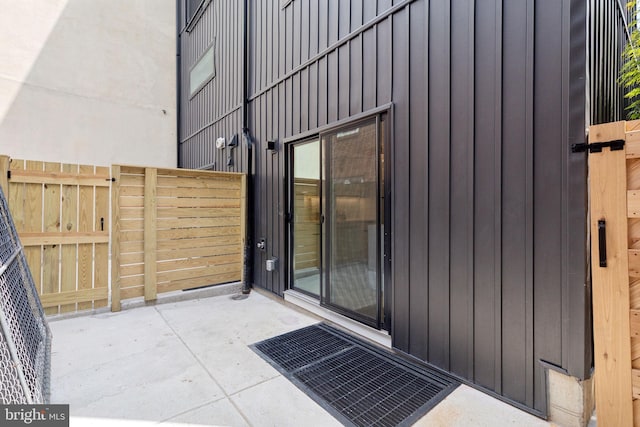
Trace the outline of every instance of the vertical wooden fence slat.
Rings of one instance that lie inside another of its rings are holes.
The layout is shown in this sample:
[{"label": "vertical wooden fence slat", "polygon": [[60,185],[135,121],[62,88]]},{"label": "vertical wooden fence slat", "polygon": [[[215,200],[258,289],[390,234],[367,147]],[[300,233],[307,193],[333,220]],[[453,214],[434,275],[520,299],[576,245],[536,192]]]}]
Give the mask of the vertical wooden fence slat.
[{"label": "vertical wooden fence slat", "polygon": [[[43,231],[43,192],[42,185],[38,184],[25,184],[25,194],[23,207],[24,223],[24,231],[31,233],[39,233]],[[43,271],[43,253],[44,245],[24,247],[26,257],[32,273],[36,287],[42,296],[44,292],[43,283],[45,279]],[[24,161],[24,169],[28,171],[43,171],[43,163],[38,161]],[[45,308],[45,313],[51,314],[51,310]],[[21,167],[17,163],[16,168]]]},{"label": "vertical wooden fence slat", "polygon": [[7,175],[9,170],[10,160],[9,156],[4,155],[0,155],[0,185],[7,200],[9,199],[9,187]]},{"label": "vertical wooden fence slat", "polygon": [[157,201],[157,169],[153,168],[145,168],[145,175],[144,204],[144,291],[145,302],[157,299]]},{"label": "vertical wooden fence slat", "polygon": [[[61,249],[60,245],[53,244],[51,245],[43,245],[43,274],[42,278],[43,294],[54,294],[60,292],[60,279],[59,264]],[[44,184],[43,225],[42,232],[60,232],[60,208],[61,186],[57,184]],[[61,164],[46,162],[44,165],[44,172],[61,172]],[[49,307],[44,310],[49,314],[57,314],[59,311],[57,307]]]},{"label": "vertical wooden fence slat", "polygon": [[116,312],[121,310],[120,287],[120,202],[120,166],[114,164],[111,169],[112,181],[112,187],[111,202],[112,210],[111,247],[111,311]]},{"label": "vertical wooden fence slat", "polygon": [[[9,181],[9,188],[8,201],[11,214],[18,233],[25,232],[25,211],[26,187],[24,183],[16,183],[12,181]],[[10,171],[24,170],[24,160],[10,159],[10,166],[9,164]],[[25,256],[27,251],[25,247]],[[39,284],[39,281],[35,283]]]},{"label": "vertical wooden fence slat", "polygon": [[[94,191],[94,187],[89,185],[81,185],[79,188],[79,195],[78,228],[80,232],[94,232],[94,208],[95,204]],[[93,265],[94,249],[92,243],[82,243],[78,245],[78,291],[92,289],[93,285]],[[90,176],[95,174],[94,166],[90,165],[79,165],[79,174],[85,176]],[[86,310],[92,308],[92,302],[82,302],[78,304],[78,310]]]},{"label": "vertical wooden fence slat", "polygon": [[[627,189],[625,150],[613,151],[606,148],[600,153],[589,154],[591,201],[590,209],[592,249],[591,253],[592,275],[596,404],[599,424],[606,426],[633,426],[629,310],[629,287],[627,225],[627,207],[626,203]],[[589,139],[590,143],[625,139],[625,126],[624,121],[591,127]],[[599,249],[599,223],[602,219],[606,223],[606,267],[600,267],[601,255]]]},{"label": "vertical wooden fence slat", "polygon": [[[108,289],[109,285],[109,243],[95,243],[94,246],[95,259],[94,264],[94,279],[93,283],[94,289]],[[110,217],[109,204],[110,192],[109,187],[95,187],[95,222],[94,227],[96,231],[105,232],[110,232]],[[108,299],[94,300],[94,308],[102,308],[108,306]],[[96,173],[102,175],[110,176],[110,167],[96,167]]]},{"label": "vertical wooden fence slat", "polygon": [[[62,219],[61,228],[63,232],[78,232],[78,227],[77,219],[78,213],[78,185],[62,185]],[[61,253],[62,258],[61,267],[61,292],[77,291],[77,244],[67,244],[62,246]],[[78,165],[65,164],[62,169],[64,173],[78,174]],[[59,307],[62,313],[74,311],[78,308],[76,304],[70,304]]]}]

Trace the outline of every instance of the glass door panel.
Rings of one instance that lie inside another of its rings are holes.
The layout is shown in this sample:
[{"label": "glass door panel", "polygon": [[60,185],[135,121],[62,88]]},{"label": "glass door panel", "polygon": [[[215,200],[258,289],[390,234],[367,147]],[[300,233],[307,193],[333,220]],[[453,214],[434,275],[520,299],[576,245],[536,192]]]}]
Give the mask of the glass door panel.
[{"label": "glass door panel", "polygon": [[380,319],[380,293],[379,194],[379,156],[377,128],[377,122],[373,120],[323,137],[324,145],[326,151],[327,189],[326,199],[328,250],[327,266],[328,272],[325,303],[377,327]]},{"label": "glass door panel", "polygon": [[292,176],[291,188],[292,208],[292,258],[292,288],[313,295],[319,298],[320,294],[320,243],[320,157],[319,140],[293,145],[291,152]]}]

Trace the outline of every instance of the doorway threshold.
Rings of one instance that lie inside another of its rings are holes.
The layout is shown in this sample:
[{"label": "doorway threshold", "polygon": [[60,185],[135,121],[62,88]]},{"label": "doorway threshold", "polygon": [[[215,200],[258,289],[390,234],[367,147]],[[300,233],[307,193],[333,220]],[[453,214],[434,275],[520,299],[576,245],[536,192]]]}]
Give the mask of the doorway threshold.
[{"label": "doorway threshold", "polygon": [[310,312],[339,326],[364,338],[382,346],[391,349],[392,343],[391,336],[385,331],[375,329],[321,306],[318,300],[303,293],[292,290],[288,290],[284,292],[284,298],[286,302]]}]

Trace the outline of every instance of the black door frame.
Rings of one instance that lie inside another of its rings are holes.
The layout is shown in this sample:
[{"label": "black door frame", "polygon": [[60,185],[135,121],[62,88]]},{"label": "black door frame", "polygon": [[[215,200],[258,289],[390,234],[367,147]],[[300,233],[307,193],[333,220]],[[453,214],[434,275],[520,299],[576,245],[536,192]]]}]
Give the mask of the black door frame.
[{"label": "black door frame", "polygon": [[[393,160],[392,127],[393,119],[391,104],[354,117],[321,127],[312,132],[284,139],[285,157],[284,179],[286,193],[285,234],[286,232],[285,289],[292,289],[318,299],[320,304],[333,311],[369,326],[391,333],[393,288],[392,267],[392,229],[393,221],[392,214]],[[369,319],[359,316],[355,313],[344,310],[337,306],[325,303],[326,269],[326,263],[327,241],[324,203],[325,195],[325,174],[323,136],[338,132],[342,129],[347,129],[373,119],[376,121],[376,140],[378,156],[378,182],[380,178],[381,148],[384,155],[384,206],[380,206],[380,184],[377,193],[377,254],[379,258],[377,277],[379,283],[378,294],[378,312],[376,324],[372,324]],[[320,143],[320,188],[321,212],[320,227],[321,237],[320,260],[320,297],[293,287],[293,213],[293,169],[292,152],[295,145],[311,142],[316,140]],[[380,231],[380,211],[384,209],[384,236]],[[384,243],[384,252],[381,256],[382,246]]]}]

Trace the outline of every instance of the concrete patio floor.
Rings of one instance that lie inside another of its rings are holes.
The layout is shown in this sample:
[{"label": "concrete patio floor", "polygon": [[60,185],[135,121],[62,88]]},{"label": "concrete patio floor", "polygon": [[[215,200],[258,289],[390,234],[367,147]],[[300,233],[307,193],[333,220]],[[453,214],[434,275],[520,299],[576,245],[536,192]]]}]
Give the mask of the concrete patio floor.
[{"label": "concrete patio floor", "polygon": [[[316,323],[319,319],[257,292],[253,291],[246,300],[233,300],[230,295],[211,297],[130,309],[117,313],[104,313],[50,321],[53,337],[52,362],[52,403],[70,403],[71,426],[141,426],[161,423],[167,425],[276,426],[332,426],[341,424],[250,349],[248,345],[286,332]],[[546,426],[550,424],[469,387],[461,386],[414,425],[422,426]]]}]

